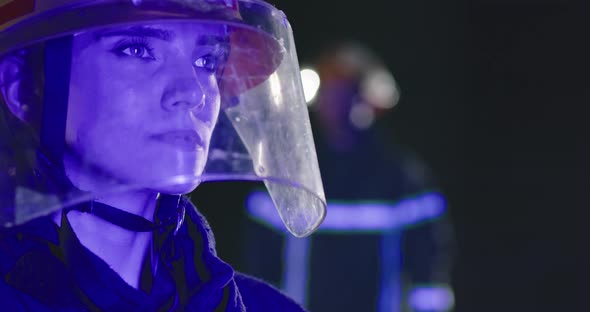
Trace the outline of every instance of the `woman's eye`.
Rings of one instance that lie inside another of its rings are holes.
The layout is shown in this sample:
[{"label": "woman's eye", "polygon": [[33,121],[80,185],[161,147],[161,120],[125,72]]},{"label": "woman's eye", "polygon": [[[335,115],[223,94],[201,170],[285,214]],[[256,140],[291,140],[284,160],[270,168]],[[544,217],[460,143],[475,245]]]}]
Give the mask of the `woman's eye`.
[{"label": "woman's eye", "polygon": [[195,61],[194,64],[197,67],[202,68],[208,71],[213,72],[217,71],[220,62],[218,58],[212,55],[208,55],[200,58]]},{"label": "woman's eye", "polygon": [[125,54],[125,55],[142,59],[153,59],[153,57],[147,47],[140,45],[131,45],[121,50],[121,53]]}]

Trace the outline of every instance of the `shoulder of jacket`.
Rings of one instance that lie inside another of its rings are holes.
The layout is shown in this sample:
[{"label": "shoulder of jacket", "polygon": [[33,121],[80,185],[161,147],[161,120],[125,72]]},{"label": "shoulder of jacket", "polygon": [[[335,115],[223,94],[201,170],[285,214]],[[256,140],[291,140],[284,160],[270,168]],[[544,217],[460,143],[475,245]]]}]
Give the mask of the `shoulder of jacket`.
[{"label": "shoulder of jacket", "polygon": [[299,304],[276,288],[263,280],[238,272],[235,272],[235,280],[244,303],[248,311],[270,311],[293,312],[307,312]]},{"label": "shoulder of jacket", "polygon": [[51,253],[51,246],[57,246],[58,242],[57,233],[51,221],[43,220],[40,219],[31,221],[26,224],[7,229],[0,229],[0,274],[6,275],[21,258],[33,252],[40,252]]},{"label": "shoulder of jacket", "polygon": [[0,280],[0,301],[2,304],[2,311],[20,312],[33,311],[43,312],[49,310],[37,301],[25,294],[24,294],[8,285],[2,280]]}]

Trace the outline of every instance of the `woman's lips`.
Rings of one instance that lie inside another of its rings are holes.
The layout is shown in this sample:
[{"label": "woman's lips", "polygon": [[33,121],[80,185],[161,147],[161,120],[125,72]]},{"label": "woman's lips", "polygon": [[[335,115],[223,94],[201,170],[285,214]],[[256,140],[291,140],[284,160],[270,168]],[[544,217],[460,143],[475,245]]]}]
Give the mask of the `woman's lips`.
[{"label": "woman's lips", "polygon": [[156,134],[150,137],[155,140],[178,148],[187,151],[196,151],[203,148],[203,140],[196,131],[192,130],[175,130]]}]

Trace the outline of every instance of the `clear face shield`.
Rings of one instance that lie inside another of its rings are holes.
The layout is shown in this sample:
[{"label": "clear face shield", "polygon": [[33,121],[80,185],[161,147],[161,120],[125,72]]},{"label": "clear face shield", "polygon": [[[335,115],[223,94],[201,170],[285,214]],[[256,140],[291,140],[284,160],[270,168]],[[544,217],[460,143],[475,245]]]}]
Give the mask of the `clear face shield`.
[{"label": "clear face shield", "polygon": [[325,201],[291,29],[283,13],[259,0],[228,1],[180,0],[105,1],[72,1],[68,4],[34,13],[0,31],[0,88],[2,92],[0,154],[0,222],[5,226],[17,225],[79,203],[111,196],[141,192],[187,194],[206,181],[246,180],[263,181],[285,225],[296,236],[306,236],[318,227],[325,215]]}]

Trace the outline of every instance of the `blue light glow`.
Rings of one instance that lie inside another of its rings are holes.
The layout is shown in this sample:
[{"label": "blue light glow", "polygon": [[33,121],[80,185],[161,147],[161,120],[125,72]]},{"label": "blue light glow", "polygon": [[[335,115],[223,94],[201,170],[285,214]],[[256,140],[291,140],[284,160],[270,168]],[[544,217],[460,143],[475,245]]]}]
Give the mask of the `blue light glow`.
[{"label": "blue light glow", "polygon": [[282,290],[297,302],[303,306],[307,306],[307,285],[309,278],[309,255],[311,251],[309,238],[298,238],[291,235],[286,236],[285,246],[283,252],[283,259],[285,262],[285,269],[283,273]]},{"label": "blue light glow", "polygon": [[424,286],[422,287],[417,287],[410,292],[408,301],[413,310],[418,312],[423,311],[448,311],[454,307],[454,296],[452,291],[449,287],[443,286]]},{"label": "blue light glow", "polygon": [[[446,203],[442,194],[432,192],[405,199],[396,203],[372,202],[344,203],[328,203],[327,216],[318,231],[385,231],[402,228],[442,216],[446,208]],[[275,208],[271,198],[265,192],[253,192],[248,199],[246,205],[249,212],[254,219],[275,229],[284,230],[284,226]]]}]

